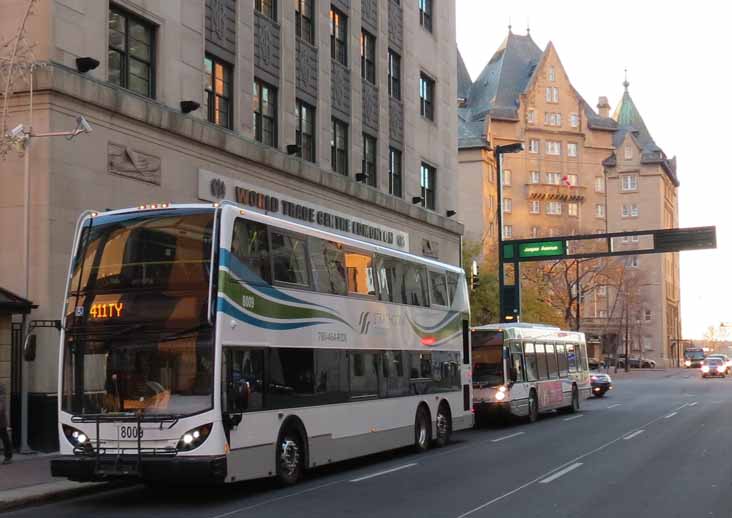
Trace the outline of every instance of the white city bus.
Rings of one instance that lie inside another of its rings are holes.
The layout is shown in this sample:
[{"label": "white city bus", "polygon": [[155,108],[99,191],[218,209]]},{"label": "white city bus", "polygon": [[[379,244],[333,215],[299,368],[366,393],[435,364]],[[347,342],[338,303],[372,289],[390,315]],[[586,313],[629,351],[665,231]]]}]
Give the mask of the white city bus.
[{"label": "white city bus", "polygon": [[534,423],[539,413],[555,409],[575,413],[580,407],[580,400],[591,396],[590,380],[584,333],[560,330],[560,328],[536,324],[517,323],[487,325],[471,328],[471,342],[473,369],[473,398],[476,421],[480,424],[492,416],[524,416]]},{"label": "white city bus", "polygon": [[410,444],[422,449],[447,443],[452,431],[472,426],[469,344],[469,306],[464,272],[459,268],[225,203],[221,204],[161,205],[83,215],[79,222],[69,274],[60,349],[59,404],[60,458],[52,461],[52,474],[82,481],[131,476],[145,480],[230,482],[273,475],[292,484],[309,468]]}]

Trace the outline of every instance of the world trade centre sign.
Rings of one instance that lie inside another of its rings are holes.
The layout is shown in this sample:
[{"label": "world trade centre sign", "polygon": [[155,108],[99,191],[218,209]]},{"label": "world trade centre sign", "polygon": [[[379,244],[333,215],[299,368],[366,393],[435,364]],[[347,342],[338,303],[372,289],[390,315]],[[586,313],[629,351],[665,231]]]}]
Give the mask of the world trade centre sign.
[{"label": "world trade centre sign", "polygon": [[338,234],[407,252],[409,251],[409,237],[407,233],[366,219],[357,215],[338,211],[274,191],[266,187],[258,186],[237,180],[202,169],[198,169],[198,198],[206,201],[219,202],[225,200],[235,202],[247,209],[282,218]]}]

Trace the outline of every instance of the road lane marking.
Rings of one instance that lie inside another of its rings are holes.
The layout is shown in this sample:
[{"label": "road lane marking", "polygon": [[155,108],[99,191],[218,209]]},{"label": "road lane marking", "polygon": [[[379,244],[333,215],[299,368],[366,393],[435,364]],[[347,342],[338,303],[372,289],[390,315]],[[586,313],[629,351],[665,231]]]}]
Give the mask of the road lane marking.
[{"label": "road lane marking", "polygon": [[559,466],[550,470],[542,475],[519,486],[480,505],[457,516],[456,518],[465,518],[524,489],[547,477],[556,471],[597,453],[605,449],[622,440],[626,436],[640,429],[644,429],[664,418],[663,415],[653,419],[637,428],[633,429],[618,437]]},{"label": "road lane marking", "polygon": [[547,484],[578,468],[583,465],[583,463],[577,462],[555,473],[550,476],[539,481],[539,483],[543,484]]},{"label": "road lane marking", "polygon": [[350,480],[350,482],[359,482],[376,477],[394,472],[415,466],[419,463],[411,463],[404,465],[400,466],[379,472],[364,476],[354,479]]},{"label": "road lane marking", "polygon": [[629,440],[643,433],[644,433],[645,430],[638,430],[636,431],[623,437],[624,440]]},{"label": "road lane marking", "polygon": [[696,400],[695,402],[689,403],[688,407],[689,405],[690,407],[693,406],[697,405],[698,403]]},{"label": "road lane marking", "polygon": [[491,442],[498,442],[515,437],[525,434],[525,432],[518,432],[516,433],[501,437],[491,440]]},{"label": "road lane marking", "polygon": [[581,414],[563,419],[565,421],[569,421],[583,417],[584,414]]},{"label": "road lane marking", "polygon": [[675,411],[665,416],[664,419],[668,419],[672,417],[673,417],[679,413]]},{"label": "road lane marking", "polygon": [[675,409],[674,408],[674,412],[676,412],[684,408],[690,404],[688,403],[686,403],[684,404],[679,407]]},{"label": "road lane marking", "polygon": [[606,408],[610,409],[614,408],[618,406],[621,406],[620,402],[615,404],[610,405]]}]

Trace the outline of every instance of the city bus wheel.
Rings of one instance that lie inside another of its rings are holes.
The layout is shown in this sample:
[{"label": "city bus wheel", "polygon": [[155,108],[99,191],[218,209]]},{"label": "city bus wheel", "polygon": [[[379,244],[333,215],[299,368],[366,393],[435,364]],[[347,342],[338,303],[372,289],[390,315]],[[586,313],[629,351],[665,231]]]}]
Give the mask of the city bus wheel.
[{"label": "city bus wheel", "polygon": [[574,413],[580,410],[580,404],[578,390],[576,386],[573,386],[572,391],[572,401],[571,406],[567,409],[569,413]]},{"label": "city bus wheel", "polygon": [[429,447],[431,439],[431,423],[427,412],[423,406],[420,406],[417,411],[415,422],[415,447],[418,452],[427,451]]},{"label": "city bus wheel", "polygon": [[452,429],[452,420],[450,411],[448,405],[444,402],[442,402],[439,407],[436,419],[436,438],[435,442],[437,447],[442,447],[448,444],[450,440]]},{"label": "city bus wheel", "polygon": [[528,420],[531,424],[537,421],[539,412],[538,411],[538,401],[535,390],[531,390],[528,401]]},{"label": "city bus wheel", "polygon": [[284,432],[278,442],[277,451],[277,477],[282,484],[287,485],[292,485],[298,482],[302,476],[304,468],[303,456],[304,452],[301,439],[298,433],[291,429]]}]

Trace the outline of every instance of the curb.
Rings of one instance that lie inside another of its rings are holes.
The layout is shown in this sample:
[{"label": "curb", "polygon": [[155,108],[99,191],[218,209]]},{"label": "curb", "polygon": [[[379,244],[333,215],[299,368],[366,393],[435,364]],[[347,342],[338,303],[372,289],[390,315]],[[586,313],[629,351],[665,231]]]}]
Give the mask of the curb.
[{"label": "curb", "polygon": [[33,504],[47,503],[73,497],[125,487],[121,482],[103,482],[81,483],[64,480],[49,483],[24,487],[0,492],[0,513]]}]

